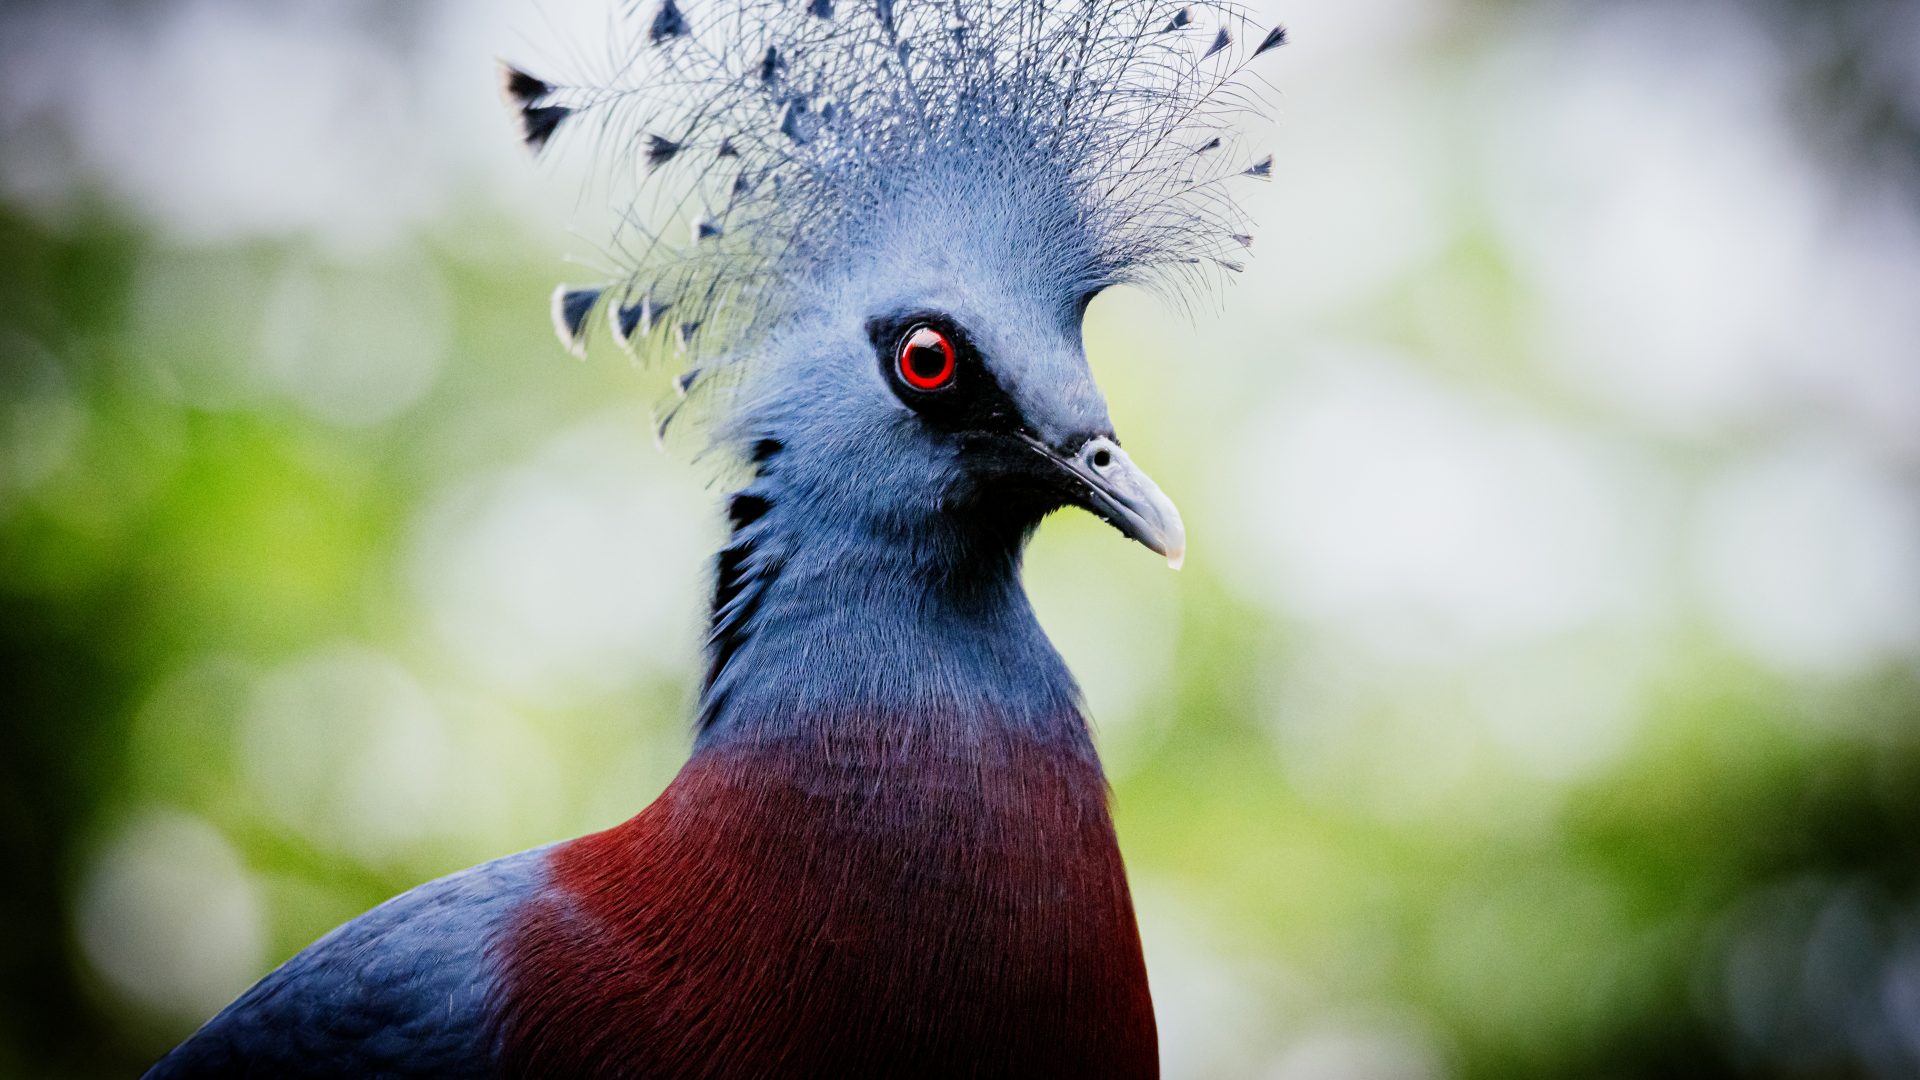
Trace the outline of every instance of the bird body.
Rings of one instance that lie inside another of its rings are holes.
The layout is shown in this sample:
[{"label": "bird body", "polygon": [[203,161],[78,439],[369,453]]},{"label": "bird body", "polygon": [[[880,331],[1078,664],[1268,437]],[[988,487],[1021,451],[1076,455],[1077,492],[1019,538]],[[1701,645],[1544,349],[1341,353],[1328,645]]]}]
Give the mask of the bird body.
[{"label": "bird body", "polygon": [[654,806],[622,826],[559,848],[551,858],[552,887],[520,913],[503,955],[508,992],[502,1061],[509,1075],[722,1077],[951,1076],[1147,1077],[1157,1075],[1154,1025],[1140,948],[1099,770],[1083,735],[979,728],[977,722],[923,717],[834,718],[799,724],[790,734],[701,749]]},{"label": "bird body", "polygon": [[[1075,683],[1035,617],[1019,578],[1023,549],[1044,516],[1067,505],[1085,508],[1179,565],[1185,529],[1173,505],[1120,447],[1080,339],[1083,314],[1098,292],[1160,268],[1187,275],[1249,242],[1220,183],[1272,171],[1227,160],[1210,109],[1241,70],[1229,47],[1240,36],[1268,51],[1282,34],[1247,35],[1237,8],[1131,0],[841,4],[731,0],[702,11],[667,0],[644,12],[605,80],[563,86],[508,68],[503,88],[536,151],[590,120],[649,184],[683,171],[675,207],[694,206],[686,247],[641,224],[614,245],[635,255],[624,281],[556,293],[554,319],[567,345],[582,350],[595,313],[636,353],[685,358],[677,389],[712,404],[711,437],[744,467],[716,568],[694,752],[662,796],[622,826],[433,881],[339,929],[274,972],[155,1067],[154,1077],[250,1076],[861,1077],[1154,1077],[1159,1072],[1151,997],[1103,777]],[[660,68],[635,85],[620,81],[650,57]]]},{"label": "bird body", "polygon": [[1050,730],[1019,730],[950,719],[879,717],[863,724],[842,716],[795,726],[788,734],[702,747],[655,803],[624,825],[562,845],[524,853],[423,886],[342,927],[262,982],[155,1069],[154,1077],[757,1077],[942,1076],[1155,1077],[1155,1030],[1144,965],[1098,764],[1076,718]]}]

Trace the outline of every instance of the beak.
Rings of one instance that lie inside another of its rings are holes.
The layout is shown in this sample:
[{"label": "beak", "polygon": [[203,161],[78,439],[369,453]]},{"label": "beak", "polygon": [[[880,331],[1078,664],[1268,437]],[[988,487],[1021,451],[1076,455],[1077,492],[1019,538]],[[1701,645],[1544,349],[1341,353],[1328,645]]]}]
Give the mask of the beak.
[{"label": "beak", "polygon": [[1118,529],[1122,533],[1168,559],[1169,566],[1177,571],[1184,562],[1185,540],[1184,524],[1175,505],[1144,472],[1134,465],[1118,444],[1108,437],[1093,437],[1070,455],[1056,450],[1036,439],[1026,438],[1027,444],[1068,475],[1080,496],[1080,504]]}]

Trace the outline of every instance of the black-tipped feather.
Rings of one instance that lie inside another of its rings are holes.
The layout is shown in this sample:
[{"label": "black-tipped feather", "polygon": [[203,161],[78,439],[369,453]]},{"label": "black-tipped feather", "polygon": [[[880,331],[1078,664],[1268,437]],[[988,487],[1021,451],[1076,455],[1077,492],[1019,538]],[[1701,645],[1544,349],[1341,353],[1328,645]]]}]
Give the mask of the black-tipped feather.
[{"label": "black-tipped feather", "polygon": [[1202,56],[1203,60],[1210,58],[1227,48],[1231,43],[1232,39],[1230,33],[1223,27],[1217,34],[1209,48]]},{"label": "black-tipped feather", "polygon": [[650,335],[660,318],[672,307],[671,303],[658,302],[649,297],[644,297],[639,307],[638,331],[643,336]]},{"label": "black-tipped feather", "polygon": [[633,339],[640,320],[640,309],[638,304],[616,306],[610,310],[609,317],[616,342],[624,349],[632,350],[633,346]]},{"label": "black-tipped feather", "polygon": [[578,356],[585,356],[587,321],[603,293],[600,288],[575,288],[563,285],[555,290],[552,300],[552,315],[556,333],[568,351]]},{"label": "black-tipped feather", "polygon": [[511,65],[503,62],[500,67],[502,91],[509,103],[517,109],[538,103],[554,92],[554,86]]},{"label": "black-tipped feather", "polygon": [[519,115],[521,139],[531,152],[538,155],[552,138],[562,122],[572,115],[573,110],[565,106],[528,106],[521,109]]},{"label": "black-tipped feather", "polygon": [[1262,179],[1271,179],[1273,174],[1274,158],[1271,154],[1247,168],[1242,175]]},{"label": "black-tipped feather", "polygon": [[653,19],[649,31],[649,39],[652,44],[659,45],[671,39],[685,35],[689,30],[688,22],[674,0],[664,0]]},{"label": "black-tipped feather", "polygon": [[813,136],[811,119],[807,111],[804,100],[796,99],[789,103],[779,130],[796,144],[804,145],[810,142]]},{"label": "black-tipped feather", "polygon": [[609,314],[616,340],[624,349],[633,350],[637,339],[642,339],[650,335],[658,320],[671,305],[655,302],[650,295],[643,295],[639,300],[620,306]]},{"label": "black-tipped feather", "polygon": [[1288,32],[1284,26],[1276,26],[1263,40],[1252,55],[1256,57],[1274,48],[1285,45],[1288,40]]},{"label": "black-tipped feather", "polygon": [[646,162],[649,169],[653,169],[665,164],[678,154],[682,148],[682,144],[659,135],[649,135],[646,151]]}]

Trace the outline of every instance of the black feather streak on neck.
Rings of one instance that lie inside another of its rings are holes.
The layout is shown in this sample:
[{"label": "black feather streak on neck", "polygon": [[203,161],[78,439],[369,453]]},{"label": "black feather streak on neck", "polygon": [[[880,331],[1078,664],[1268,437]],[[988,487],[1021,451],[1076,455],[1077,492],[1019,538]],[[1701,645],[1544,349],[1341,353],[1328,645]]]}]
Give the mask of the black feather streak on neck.
[{"label": "black feather streak on neck", "polygon": [[855,709],[879,716],[923,715],[954,710],[991,724],[1083,730],[1078,687],[1042,631],[1020,582],[1020,555],[1032,526],[1024,517],[977,505],[907,517],[855,518],[783,472],[783,443],[767,438],[752,447],[755,476],[727,504],[733,532],[717,557],[698,722],[702,740],[749,726],[760,736],[792,725],[794,711]]},{"label": "black feather streak on neck", "polygon": [[[708,664],[702,686],[702,705],[698,725],[705,729],[724,706],[724,694],[715,695],[715,686],[722,671],[750,637],[753,617],[773,580],[778,576],[781,560],[771,545],[763,544],[766,516],[773,506],[771,494],[757,492],[752,484],[730,498],[727,509],[732,531],[728,543],[718,554],[707,644]],[[764,438],[754,444],[751,459],[756,467],[756,485],[766,479],[772,462],[784,447],[777,439]]]}]

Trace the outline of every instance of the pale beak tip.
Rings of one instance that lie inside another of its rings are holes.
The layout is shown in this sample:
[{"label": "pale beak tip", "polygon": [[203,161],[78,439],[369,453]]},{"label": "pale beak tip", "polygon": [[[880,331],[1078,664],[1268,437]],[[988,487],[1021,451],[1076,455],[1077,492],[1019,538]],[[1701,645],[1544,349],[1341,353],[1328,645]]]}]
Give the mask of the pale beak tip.
[{"label": "pale beak tip", "polygon": [[1130,538],[1166,558],[1170,568],[1177,571],[1185,564],[1186,530],[1178,509],[1145,472],[1141,471],[1110,436],[1089,437],[1072,455],[1051,449],[1044,442],[1028,437],[1030,447],[1086,484],[1086,499],[1080,503]]}]

